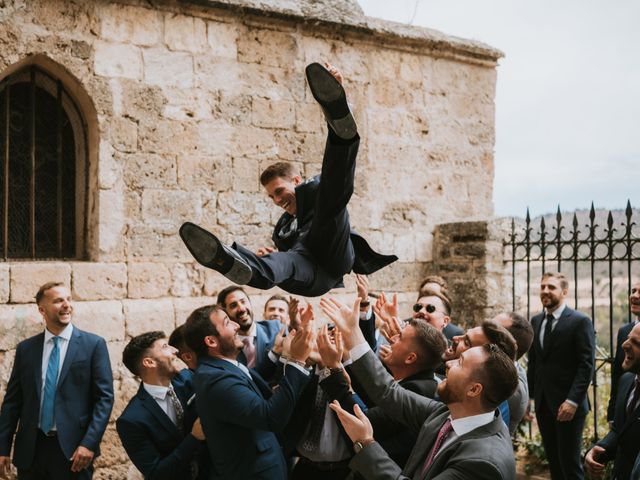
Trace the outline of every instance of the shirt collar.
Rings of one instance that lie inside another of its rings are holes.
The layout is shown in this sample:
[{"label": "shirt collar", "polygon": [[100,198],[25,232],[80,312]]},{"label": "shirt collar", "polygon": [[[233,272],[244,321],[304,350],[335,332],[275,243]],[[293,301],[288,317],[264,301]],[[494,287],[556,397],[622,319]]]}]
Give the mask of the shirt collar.
[{"label": "shirt collar", "polygon": [[[555,320],[558,320],[562,314],[567,305],[566,304],[564,301],[558,308],[551,312]],[[547,312],[547,316],[548,314],[550,312]]]},{"label": "shirt collar", "polygon": [[466,417],[457,419],[451,421],[452,426],[455,433],[459,437],[479,427],[483,426],[492,422],[495,417],[495,411],[485,413]]},{"label": "shirt collar", "polygon": [[[68,324],[57,337],[64,339],[68,342],[72,336],[73,328],[73,324]],[[44,343],[48,342],[48,341],[57,336],[52,333],[45,327],[44,336]]]},{"label": "shirt collar", "polygon": [[222,360],[224,360],[241,369],[243,372],[251,377],[251,375],[248,368],[243,364],[235,360],[223,357],[216,357]]},{"label": "shirt collar", "polygon": [[169,387],[148,384],[143,382],[143,388],[154,398],[158,400],[165,400]]}]

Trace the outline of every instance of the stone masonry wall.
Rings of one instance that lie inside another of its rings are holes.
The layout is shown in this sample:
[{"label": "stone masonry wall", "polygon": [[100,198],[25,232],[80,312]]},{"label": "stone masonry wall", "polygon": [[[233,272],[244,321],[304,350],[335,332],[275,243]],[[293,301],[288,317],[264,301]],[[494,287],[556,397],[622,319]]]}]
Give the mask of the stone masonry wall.
[{"label": "stone masonry wall", "polygon": [[[319,173],[325,136],[322,115],[305,85],[304,68],[309,62],[329,60],[341,69],[362,137],[354,196],[350,205],[351,222],[379,251],[396,253],[401,261],[371,277],[372,288],[396,291],[412,301],[419,278],[436,267],[445,269],[444,248],[436,248],[437,265],[432,265],[433,231],[439,223],[487,219],[492,215],[495,67],[501,53],[483,44],[446,36],[441,33],[367,18],[353,1],[296,2],[128,1],[8,0],[0,3],[0,78],[32,62],[62,80],[82,109],[87,124],[89,147],[89,224],[86,259],[75,261],[9,261],[0,263],[0,398],[4,393],[17,342],[43,329],[32,299],[40,283],[58,279],[70,284],[76,302],[74,324],[108,339],[117,397],[112,419],[118,415],[138,385],[120,362],[122,347],[131,336],[152,329],[173,330],[196,307],[210,302],[227,282],[220,274],[196,266],[176,234],[180,224],[187,219],[211,228],[226,241],[235,239],[254,249],[269,243],[272,226],[280,214],[261,191],[258,178],[262,168],[279,159],[294,162],[306,177]],[[95,478],[126,478],[134,474],[111,423],[106,434]],[[457,252],[458,264],[465,263],[471,255],[474,269],[481,269],[479,252]],[[251,291],[256,317],[270,292]],[[449,234],[444,226],[435,235],[445,241]],[[347,277],[347,293],[353,292],[353,280]]]}]

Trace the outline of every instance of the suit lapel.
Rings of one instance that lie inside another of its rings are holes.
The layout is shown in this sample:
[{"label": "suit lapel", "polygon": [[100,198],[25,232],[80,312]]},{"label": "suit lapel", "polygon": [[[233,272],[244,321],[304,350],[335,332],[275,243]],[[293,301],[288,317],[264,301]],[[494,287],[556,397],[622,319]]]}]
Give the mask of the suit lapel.
[{"label": "suit lapel", "polygon": [[449,414],[449,410],[445,408],[442,412],[436,415],[424,423],[421,429],[413,450],[403,472],[413,478],[424,478],[420,475],[427,456],[430,450],[434,444],[439,431]]},{"label": "suit lapel", "polygon": [[534,331],[534,348],[538,350],[542,354],[542,348],[540,342],[540,334],[542,322],[544,315],[543,313],[532,318],[532,324]]},{"label": "suit lapel", "polygon": [[261,364],[262,359],[260,354],[265,351],[266,347],[266,343],[268,342],[268,338],[264,328],[260,323],[256,323],[256,363],[254,368]]},{"label": "suit lapel", "polygon": [[166,413],[162,409],[157,402],[144,388],[142,384],[141,384],[137,395],[143,407],[151,413],[166,430],[179,439],[181,437],[177,427]]},{"label": "suit lapel", "polygon": [[638,419],[640,415],[640,403],[632,413],[630,417],[627,417],[626,413],[627,409],[627,403],[629,400],[629,396],[635,381],[635,376],[629,375],[629,381],[622,385],[620,385],[618,396],[621,403],[620,407],[624,415],[624,422],[617,433],[619,439],[622,433]]},{"label": "suit lapel", "polygon": [[70,366],[79,350],[79,346],[81,337],[81,333],[78,329],[74,327],[71,338],[68,345],[64,361],[58,380],[58,385],[60,385],[64,380],[69,370]]},{"label": "suit lapel", "polygon": [[36,390],[39,401],[41,399],[42,379],[42,362],[43,358],[44,336],[44,331],[41,334],[37,336],[33,347],[35,350],[32,355],[29,355],[29,358],[34,362],[32,368],[34,372],[34,377],[36,384]]},{"label": "suit lapel", "polygon": [[565,329],[570,327],[570,323],[569,318],[573,312],[567,305],[563,311],[561,315],[558,319],[555,326],[550,334],[550,338],[544,341],[548,343],[544,347],[544,351],[547,352],[552,351],[558,337],[559,333]]}]

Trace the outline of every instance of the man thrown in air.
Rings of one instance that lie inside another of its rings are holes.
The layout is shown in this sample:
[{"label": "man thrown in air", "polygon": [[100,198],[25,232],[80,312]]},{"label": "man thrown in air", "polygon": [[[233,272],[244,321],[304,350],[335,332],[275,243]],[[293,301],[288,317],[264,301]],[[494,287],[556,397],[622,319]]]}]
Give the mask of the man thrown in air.
[{"label": "man thrown in air", "polygon": [[355,162],[360,139],[355,121],[348,106],[340,72],[328,64],[324,67],[316,62],[306,66],[306,77],[312,94],[321,107],[329,127],[320,176],[303,181],[299,173],[290,163],[279,162],[268,167],[261,175],[261,183],[274,203],[285,210],[276,225],[272,237],[278,251],[263,247],[255,253],[234,242],[231,246],[224,245],[215,235],[190,222],[184,223],[180,229],[180,236],[190,252],[199,263],[217,271],[235,283],[262,289],[268,289],[277,286],[288,292],[309,297],[320,296],[333,288],[342,286],[342,276],[352,271],[362,274],[370,274],[397,260],[396,255],[382,255],[373,251],[364,238],[351,230],[347,206],[354,189]]}]

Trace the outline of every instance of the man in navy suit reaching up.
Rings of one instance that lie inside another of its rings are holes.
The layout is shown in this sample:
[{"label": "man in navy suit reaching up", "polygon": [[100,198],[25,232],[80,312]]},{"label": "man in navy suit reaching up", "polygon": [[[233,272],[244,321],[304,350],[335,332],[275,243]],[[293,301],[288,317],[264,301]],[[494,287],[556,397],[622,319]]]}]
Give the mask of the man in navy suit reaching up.
[{"label": "man in navy suit reaching up", "polygon": [[70,291],[63,283],[51,282],[41,286],[36,296],[36,302],[45,324],[45,331],[18,344],[12,371],[0,413],[0,476],[6,477],[9,473],[11,448],[17,427],[13,460],[21,480],[71,479],[78,480],[92,479],[93,470],[92,462],[99,454],[99,446],[106,427],[113,404],[112,374],[105,339],[72,326],[73,306]]},{"label": "man in navy suit reaching up", "polygon": [[171,480],[178,479],[191,480],[207,478],[207,460],[202,429],[196,413],[193,399],[192,372],[176,357],[177,349],[169,345],[163,331],[151,331],[132,338],[123,351],[123,363],[131,372],[142,380],[138,393],[131,400],[116,423],[118,434],[129,457],[141,473],[149,480]]}]

